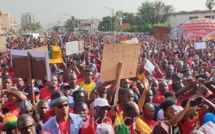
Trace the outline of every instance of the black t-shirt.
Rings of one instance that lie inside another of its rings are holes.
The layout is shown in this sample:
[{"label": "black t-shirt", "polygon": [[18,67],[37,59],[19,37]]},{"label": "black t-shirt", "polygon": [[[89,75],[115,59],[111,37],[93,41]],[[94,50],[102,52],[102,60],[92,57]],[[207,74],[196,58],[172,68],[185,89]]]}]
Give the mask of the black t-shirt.
[{"label": "black t-shirt", "polygon": [[177,124],[176,126],[172,126],[173,134],[181,134],[180,131],[180,130]]}]

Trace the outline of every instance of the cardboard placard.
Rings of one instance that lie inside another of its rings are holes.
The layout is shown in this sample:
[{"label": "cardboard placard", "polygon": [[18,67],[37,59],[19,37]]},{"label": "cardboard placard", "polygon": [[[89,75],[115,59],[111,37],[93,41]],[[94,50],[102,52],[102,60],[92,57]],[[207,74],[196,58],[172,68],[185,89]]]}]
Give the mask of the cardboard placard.
[{"label": "cardboard placard", "polygon": [[0,52],[6,52],[6,46],[7,42],[6,41],[6,37],[0,37]]},{"label": "cardboard placard", "polygon": [[169,34],[162,34],[162,38],[161,39],[162,41],[166,41],[169,42],[170,40]]},{"label": "cardboard placard", "polygon": [[122,29],[125,30],[129,30],[130,28],[130,23],[122,23]]},{"label": "cardboard placard", "polygon": [[164,41],[169,41],[168,37],[169,38],[170,31],[171,33],[171,28],[165,27],[155,27],[155,39],[161,40]]},{"label": "cardboard placard", "polygon": [[116,39],[116,36],[104,36],[103,39],[103,44],[114,44]]},{"label": "cardboard placard", "polygon": [[48,47],[46,46],[41,46],[43,47],[32,48],[34,49],[30,49],[28,50],[41,51],[46,51],[44,52],[48,51]]},{"label": "cardboard placard", "polygon": [[79,48],[79,52],[84,52],[84,41],[79,41],[79,45],[78,48],[79,46],[78,50]]},{"label": "cardboard placard", "polygon": [[[32,79],[38,79],[45,80],[43,79],[50,80],[51,80],[51,76],[50,72],[49,61],[48,52],[33,51],[21,50],[16,50],[12,49],[11,52],[11,62],[13,69],[15,78],[16,77],[20,77],[24,79],[30,79],[30,77],[29,70],[31,69],[32,75]],[[31,66],[32,68],[29,68],[28,61],[28,57],[27,59],[28,53],[30,53],[31,57]]]},{"label": "cardboard placard", "polygon": [[116,80],[118,72],[118,67],[120,61],[121,63],[122,61],[123,65],[122,71],[120,79],[135,77],[137,69],[139,52],[140,48],[140,44],[131,44],[133,45],[127,44],[123,44],[125,45],[119,44],[105,44],[104,47],[102,62],[101,67],[101,73],[100,80],[103,81],[107,81]]},{"label": "cardboard placard", "polygon": [[58,34],[54,32],[51,33],[52,38],[54,38],[54,39],[58,37]]},{"label": "cardboard placard", "polygon": [[66,45],[66,54],[67,56],[73,54],[80,52],[79,51],[79,42],[77,41],[73,41],[71,42],[67,42]]},{"label": "cardboard placard", "polygon": [[195,45],[195,49],[207,49],[207,47],[206,42],[196,42]]},{"label": "cardboard placard", "polygon": [[210,121],[206,123],[199,128],[199,130],[205,133],[206,134],[215,134],[215,124],[212,122]]}]

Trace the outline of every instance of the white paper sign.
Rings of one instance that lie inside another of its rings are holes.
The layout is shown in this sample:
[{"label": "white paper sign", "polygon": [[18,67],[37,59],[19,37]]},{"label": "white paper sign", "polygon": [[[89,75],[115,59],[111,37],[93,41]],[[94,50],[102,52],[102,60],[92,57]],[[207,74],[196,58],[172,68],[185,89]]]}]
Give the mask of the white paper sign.
[{"label": "white paper sign", "polygon": [[66,54],[67,56],[72,54],[80,52],[79,51],[79,45],[78,41],[75,41],[71,42],[67,42],[66,45]]},{"label": "white paper sign", "polygon": [[215,124],[212,122],[210,121],[200,127],[199,130],[205,133],[206,134],[215,134]]},{"label": "white paper sign", "polygon": [[144,69],[145,69],[152,75],[155,68],[155,66],[151,63],[152,62],[147,59],[146,63],[145,64]]},{"label": "white paper sign", "polygon": [[206,43],[204,42],[197,42],[195,45],[195,49],[206,49],[207,47],[206,48]]}]

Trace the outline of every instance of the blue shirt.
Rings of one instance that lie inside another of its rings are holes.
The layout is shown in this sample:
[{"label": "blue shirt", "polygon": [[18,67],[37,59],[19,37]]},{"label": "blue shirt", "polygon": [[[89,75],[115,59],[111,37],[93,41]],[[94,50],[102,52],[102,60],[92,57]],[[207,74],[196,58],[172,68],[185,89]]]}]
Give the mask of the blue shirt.
[{"label": "blue shirt", "polygon": [[74,100],[72,96],[68,96],[69,102],[69,107],[72,107],[73,108],[75,104]]},{"label": "blue shirt", "polygon": [[[70,134],[79,134],[80,130],[81,126],[82,128],[83,121],[81,117],[79,115],[75,114],[69,113],[70,121]],[[50,132],[52,134],[61,134],[59,126],[57,122],[57,120],[56,116],[54,116],[43,125],[42,130],[45,131]]]}]

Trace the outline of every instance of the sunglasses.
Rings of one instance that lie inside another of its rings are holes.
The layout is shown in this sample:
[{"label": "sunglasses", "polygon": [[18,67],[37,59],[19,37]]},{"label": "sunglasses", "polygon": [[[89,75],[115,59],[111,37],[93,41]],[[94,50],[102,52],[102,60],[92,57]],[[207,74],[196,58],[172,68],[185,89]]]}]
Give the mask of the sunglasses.
[{"label": "sunglasses", "polygon": [[59,105],[57,107],[58,109],[62,109],[64,107],[68,107],[68,102],[67,104]]}]

